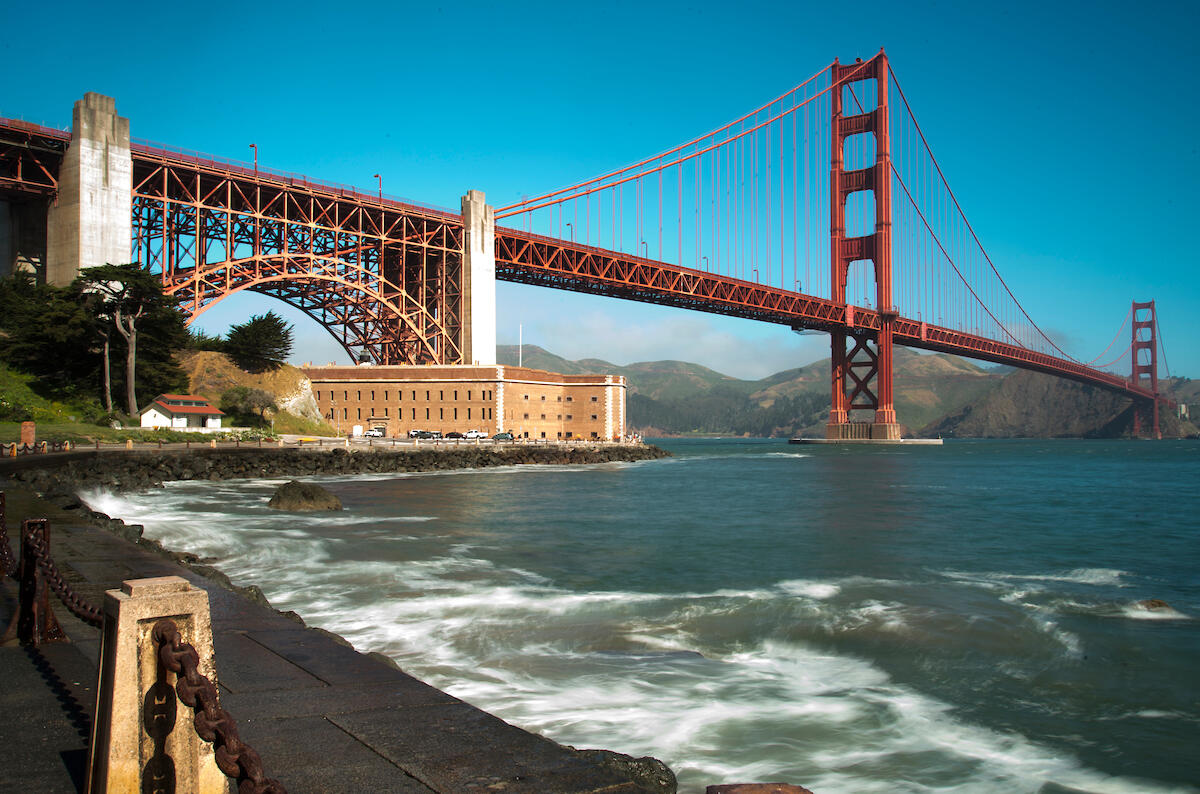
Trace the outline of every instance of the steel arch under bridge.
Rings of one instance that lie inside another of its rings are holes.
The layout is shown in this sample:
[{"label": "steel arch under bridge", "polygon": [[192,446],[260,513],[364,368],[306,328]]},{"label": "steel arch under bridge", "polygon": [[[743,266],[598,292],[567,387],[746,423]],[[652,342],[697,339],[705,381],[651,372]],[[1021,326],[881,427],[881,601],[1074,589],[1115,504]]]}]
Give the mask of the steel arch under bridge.
[{"label": "steel arch under bridge", "polygon": [[462,276],[463,226],[459,215],[382,200],[356,191],[133,144],[132,258],[163,278],[166,292],[177,297],[190,322],[220,300],[243,290],[265,294],[296,307],[328,329],[351,355],[364,354],[379,364],[457,363],[462,357]]}]

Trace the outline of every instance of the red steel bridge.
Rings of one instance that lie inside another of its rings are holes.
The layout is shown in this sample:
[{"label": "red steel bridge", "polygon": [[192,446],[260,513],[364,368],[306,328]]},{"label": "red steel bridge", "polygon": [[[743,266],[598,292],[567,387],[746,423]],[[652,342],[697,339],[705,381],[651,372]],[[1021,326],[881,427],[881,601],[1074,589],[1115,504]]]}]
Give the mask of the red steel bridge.
[{"label": "red steel bridge", "polygon": [[[1065,352],[1033,321],[1004,280],[967,219],[882,51],[870,60],[830,64],[793,89],[716,130],[610,173],[540,196],[485,213],[477,229],[463,214],[409,203],[367,191],[149,143],[132,142],[131,259],[159,274],[191,319],[230,294],[248,289],[296,306],[331,331],[350,354],[380,363],[469,363],[466,258],[474,234],[494,256],[495,278],[766,321],[830,334],[832,352],[830,438],[899,438],[893,401],[892,349],[897,344],[1049,373],[1128,395],[1158,424],[1158,341],[1154,302],[1134,304],[1108,350],[1097,359],[1082,362]],[[0,118],[0,196],[29,203],[57,201],[61,164],[72,133]]]}]

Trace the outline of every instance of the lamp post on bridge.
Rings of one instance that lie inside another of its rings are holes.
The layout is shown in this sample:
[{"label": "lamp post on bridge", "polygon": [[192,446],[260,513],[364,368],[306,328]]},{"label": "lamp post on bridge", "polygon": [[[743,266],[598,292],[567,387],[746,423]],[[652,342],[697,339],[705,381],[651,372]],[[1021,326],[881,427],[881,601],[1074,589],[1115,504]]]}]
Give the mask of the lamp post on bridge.
[{"label": "lamp post on bridge", "polygon": [[570,238],[571,242],[574,242],[574,230],[572,222],[566,222],[566,226],[570,229]]},{"label": "lamp post on bridge", "polygon": [[256,143],[252,143],[248,145],[253,151],[254,172],[256,179],[258,172],[258,149]]},{"label": "lamp post on bridge", "polygon": [[648,244],[645,240],[641,240],[640,245],[644,247],[644,258],[648,259]]},{"label": "lamp post on bridge", "polygon": [[382,203],[382,180],[381,175],[377,173],[373,175],[378,181],[378,194],[380,202]]}]

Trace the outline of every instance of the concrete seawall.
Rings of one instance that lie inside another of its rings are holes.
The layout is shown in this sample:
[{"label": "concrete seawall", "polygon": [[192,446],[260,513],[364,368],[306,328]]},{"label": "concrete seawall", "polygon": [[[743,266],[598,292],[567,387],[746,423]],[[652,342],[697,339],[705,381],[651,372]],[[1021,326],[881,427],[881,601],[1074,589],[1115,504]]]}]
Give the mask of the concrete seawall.
[{"label": "concrete seawall", "polygon": [[[626,794],[675,792],[674,777],[662,762],[605,751],[576,751],[513,726],[407,676],[389,658],[356,653],[338,636],[305,626],[299,616],[275,612],[256,588],[237,588],[221,572],[141,538],[141,528],[84,508],[75,493],[78,488],[141,489],[180,479],[225,479],[431,470],[525,464],[595,463],[658,458],[668,454],[654,447],[631,445],[618,447],[465,449],[405,451],[287,450],[194,450],[187,452],[86,452],[22,457],[0,464],[0,490],[9,493],[9,527],[26,517],[45,516],[53,521],[52,554],[76,591],[95,604],[123,579],[178,574],[210,593],[222,701],[238,719],[240,731],[262,754],[266,769],[292,792],[386,790],[413,792],[503,791]],[[26,740],[0,743],[0,762],[26,790],[75,791],[83,732],[93,700],[99,634],[54,605],[72,643],[46,646],[34,658],[16,648],[0,648],[0,673],[15,686],[0,690],[0,708],[23,725],[42,725],[48,734],[28,730]],[[0,581],[0,618],[6,618],[15,604],[12,582]],[[68,691],[36,693],[51,678]]]}]

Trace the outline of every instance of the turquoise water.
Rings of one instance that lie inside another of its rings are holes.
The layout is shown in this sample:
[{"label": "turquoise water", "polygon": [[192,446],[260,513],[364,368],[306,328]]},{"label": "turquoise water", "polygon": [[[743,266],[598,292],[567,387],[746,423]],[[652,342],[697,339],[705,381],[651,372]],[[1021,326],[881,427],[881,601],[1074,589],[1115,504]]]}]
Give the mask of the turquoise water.
[{"label": "turquoise water", "polygon": [[[359,649],[387,652],[411,673],[514,722],[568,744],[656,755],[678,771],[682,791],[698,792],[711,783],[787,780],[819,792],[1196,791],[1200,761],[1200,444],[1189,442],[1065,441],[955,441],[942,447],[886,448],[797,447],[775,440],[661,440],[677,457],[663,461],[578,467],[557,466],[319,479],[347,505],[340,515],[285,516],[264,507],[278,481],[178,483],[148,495],[88,495],[94,507],[139,523],[168,546],[209,556],[238,582],[259,584],[275,606],[348,637]],[[1136,603],[1162,598],[1171,608],[1149,611]]]}]

